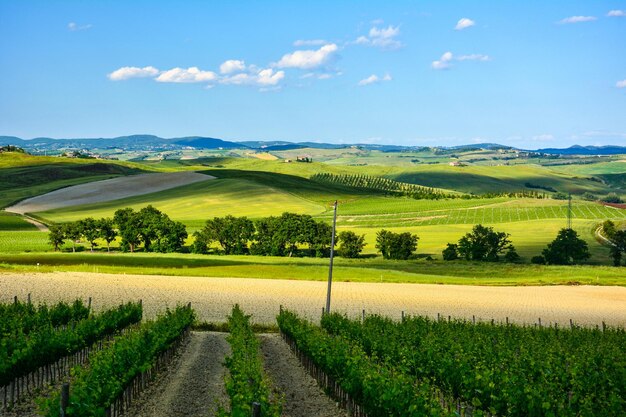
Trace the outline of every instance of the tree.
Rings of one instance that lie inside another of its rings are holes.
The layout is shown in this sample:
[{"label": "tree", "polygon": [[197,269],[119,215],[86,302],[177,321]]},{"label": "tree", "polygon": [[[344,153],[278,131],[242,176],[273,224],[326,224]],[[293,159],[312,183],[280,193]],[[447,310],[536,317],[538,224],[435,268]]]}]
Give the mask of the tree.
[{"label": "tree", "polygon": [[185,240],[189,236],[183,223],[173,221],[166,216],[161,221],[156,243],[154,245],[154,250],[165,253],[178,252],[182,251],[184,246]]},{"label": "tree", "polygon": [[626,230],[620,230],[613,232],[611,240],[610,255],[612,258],[615,266],[620,266],[622,257],[626,250]]},{"label": "tree", "polygon": [[72,240],[72,249],[74,253],[76,249],[75,243],[80,239],[82,233],[81,227],[79,222],[71,222],[63,224],[63,233],[66,238]]},{"label": "tree", "polygon": [[513,246],[509,246],[508,250],[507,251],[504,256],[504,261],[510,263],[515,263],[520,262],[521,258]]},{"label": "tree", "polygon": [[616,227],[614,222],[610,220],[605,220],[607,221],[603,222],[603,227],[602,225],[603,232],[607,239],[611,240],[613,237],[616,231]]},{"label": "tree", "polygon": [[251,244],[250,251],[251,253],[256,255],[275,256],[284,256],[286,243],[284,237],[279,233],[281,226],[281,219],[277,217],[272,216],[270,217],[262,218],[255,221],[254,224],[256,232],[254,240],[256,241]]},{"label": "tree", "polygon": [[577,232],[569,228],[564,228],[559,231],[557,237],[541,252],[547,264],[563,265],[576,264],[586,260],[591,256],[588,249],[587,243],[583,240],[579,238]]},{"label": "tree", "polygon": [[473,227],[472,232],[468,233],[459,240],[457,249],[460,256],[467,260],[498,262],[500,254],[506,249],[513,248],[509,239],[509,234],[502,232],[495,232],[492,227],[488,227],[478,224]]},{"label": "tree", "polygon": [[376,247],[382,254],[384,259],[406,260],[413,254],[417,247],[418,236],[408,232],[400,233],[395,233],[382,229],[377,234]]},{"label": "tree", "polygon": [[136,246],[141,243],[141,237],[139,233],[139,220],[136,212],[131,208],[126,208],[122,209],[118,209],[114,214],[114,222],[118,225],[119,233],[122,239],[121,246],[122,250],[127,250],[129,249],[132,254],[134,251]]},{"label": "tree", "polygon": [[279,226],[276,232],[276,236],[279,241],[284,242],[285,247],[289,257],[290,257],[297,252],[297,245],[300,244],[310,243],[312,240],[312,236],[316,231],[312,229],[315,227],[315,222],[310,215],[302,215],[286,212],[279,217]]},{"label": "tree", "polygon": [[236,217],[229,215],[222,218],[216,217],[211,220],[207,220],[206,224],[202,232],[206,239],[213,241],[217,241],[223,249],[225,254],[244,254],[247,250],[247,244],[254,236],[255,231],[253,222],[246,217]]},{"label": "tree", "polygon": [[358,258],[363,249],[365,245],[365,235],[358,235],[352,231],[343,231],[339,233],[338,238],[340,245],[338,251],[340,256],[347,258]]},{"label": "tree", "polygon": [[458,254],[458,244],[448,243],[446,247],[442,252],[443,259],[447,261],[454,260],[458,259],[459,255]]},{"label": "tree", "polygon": [[79,221],[78,226],[81,232],[82,236],[84,236],[86,241],[90,244],[91,251],[92,253],[96,245],[95,241],[99,238],[100,232],[99,234],[98,226],[96,222],[93,218],[86,218]]},{"label": "tree", "polygon": [[166,225],[163,223],[170,219],[160,211],[151,205],[143,208],[136,214],[137,220],[138,231],[140,238],[144,245],[144,250],[147,252],[151,251],[152,242],[158,239],[160,232]]},{"label": "tree", "polygon": [[58,251],[60,246],[64,244],[65,238],[64,229],[63,225],[55,224],[49,226],[49,232],[48,239],[49,243],[53,246],[55,252]]},{"label": "tree", "polygon": [[330,246],[332,238],[332,226],[323,222],[318,222],[310,218],[310,222],[305,223],[304,226],[307,227],[308,234],[307,241],[309,245],[309,251],[317,257],[322,257],[329,256],[330,252]]},{"label": "tree", "polygon": [[103,218],[97,221],[98,234],[99,233],[98,237],[106,241],[107,245],[107,252],[111,251],[110,250],[110,243],[115,240],[117,236],[117,232],[115,231],[114,224],[113,220],[109,218]]},{"label": "tree", "polygon": [[600,200],[603,202],[608,203],[616,203],[620,204],[624,202],[616,193],[613,192],[608,194]]}]

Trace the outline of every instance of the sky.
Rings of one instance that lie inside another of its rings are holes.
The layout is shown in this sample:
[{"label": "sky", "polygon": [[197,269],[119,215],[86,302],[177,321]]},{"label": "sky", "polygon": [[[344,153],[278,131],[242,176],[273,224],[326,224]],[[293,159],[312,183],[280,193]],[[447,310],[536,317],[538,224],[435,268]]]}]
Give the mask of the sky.
[{"label": "sky", "polygon": [[271,140],[391,144],[425,146],[495,142],[529,149],[581,145],[626,145],[626,1],[290,1],[61,1],[0,0],[0,135],[67,138],[108,137],[148,133],[163,137],[206,136],[232,140]]}]

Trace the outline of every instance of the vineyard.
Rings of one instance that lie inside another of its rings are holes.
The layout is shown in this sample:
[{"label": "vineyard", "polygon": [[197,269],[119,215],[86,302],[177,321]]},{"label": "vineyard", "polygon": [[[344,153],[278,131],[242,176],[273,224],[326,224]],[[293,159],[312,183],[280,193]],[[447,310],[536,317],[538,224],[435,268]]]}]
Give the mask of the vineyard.
[{"label": "vineyard", "polygon": [[[374,227],[383,225],[388,227],[411,226],[420,226],[444,224],[492,224],[516,222],[523,222],[548,219],[568,219],[568,207],[564,205],[545,204],[545,205],[514,206],[501,204],[475,205],[470,204],[466,205],[450,204],[446,205],[444,200],[438,208],[427,207],[411,209],[410,205],[405,206],[407,211],[393,214],[379,213],[366,214],[365,210],[353,208],[349,203],[338,219],[338,224],[355,226]],[[620,220],[626,219],[626,211],[602,205],[590,203],[577,203],[572,208],[572,219],[595,220],[613,219]],[[371,212],[377,210],[370,208]]]},{"label": "vineyard", "polygon": [[483,323],[475,324],[457,320],[432,320],[420,317],[406,318],[400,322],[377,316],[367,316],[362,323],[336,314],[323,316],[321,329],[285,310],[278,319],[281,331],[306,366],[355,410],[355,415],[382,416],[468,415],[479,416],[499,415],[514,416],[562,416],[623,415],[626,411],[626,355],[623,348],[626,342],[626,332],[620,328],[587,329],[571,325],[571,329],[524,327],[506,324]]},{"label": "vineyard", "polygon": [[[355,417],[489,416],[617,416],[626,413],[626,333],[623,328],[607,326],[583,327],[570,322],[570,326],[523,326],[510,323],[481,322],[403,315],[398,322],[379,315],[364,315],[358,321],[336,313],[323,315],[319,326],[282,307],[276,320],[283,339],[254,334],[252,318],[235,304],[221,329],[228,329],[229,354],[203,355],[204,361],[225,363],[224,374],[204,376],[224,386],[224,396],[215,398],[218,417],[279,417],[285,409],[295,416],[316,415],[315,410],[326,410],[324,415],[344,415],[343,410],[328,411],[333,402]],[[150,391],[161,384],[161,374],[178,371],[188,352],[196,315],[190,304],[157,314],[153,320],[142,321],[143,303],[126,303],[97,314],[80,300],[48,306],[15,300],[0,306],[2,329],[0,341],[0,385],[3,412],[10,412],[29,398],[35,398],[39,414],[51,417],[139,416],[159,414],[132,414]],[[292,356],[308,372],[278,389],[274,379],[282,379],[281,374],[299,373],[278,354]],[[314,380],[326,394],[321,396],[302,388]],[[158,408],[160,415],[172,415],[172,408]],[[195,415],[191,406],[182,405],[188,415]],[[295,405],[294,398],[307,392]],[[209,365],[194,362],[194,367]],[[200,393],[186,392],[186,397]]]}]

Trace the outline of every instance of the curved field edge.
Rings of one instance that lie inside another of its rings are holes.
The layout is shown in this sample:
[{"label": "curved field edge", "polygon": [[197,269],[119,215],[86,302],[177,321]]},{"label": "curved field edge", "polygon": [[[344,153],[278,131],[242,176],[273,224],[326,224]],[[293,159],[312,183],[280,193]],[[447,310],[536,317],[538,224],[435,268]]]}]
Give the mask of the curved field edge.
[{"label": "curved field edge", "polygon": [[[117,274],[274,279],[291,280],[326,281],[328,276],[328,259],[308,258],[287,258],[247,256],[133,254],[65,253],[27,253],[23,254],[0,254],[0,272],[93,272]],[[604,266],[553,266],[518,264],[506,264],[457,261],[452,262],[434,261],[391,261],[378,258],[353,260],[336,257],[333,279],[342,282],[401,283],[444,284],[496,286],[575,285],[603,285],[626,286],[626,278],[623,268]]]}]

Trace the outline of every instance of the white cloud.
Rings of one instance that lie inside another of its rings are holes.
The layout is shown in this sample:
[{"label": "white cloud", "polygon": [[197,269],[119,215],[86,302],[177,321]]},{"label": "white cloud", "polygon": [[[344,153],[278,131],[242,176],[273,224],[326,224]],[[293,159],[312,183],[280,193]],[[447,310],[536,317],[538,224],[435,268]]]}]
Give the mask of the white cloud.
[{"label": "white cloud", "polygon": [[466,55],[454,56],[453,53],[448,51],[443,54],[440,59],[432,62],[431,66],[433,69],[440,70],[449,69],[452,65],[453,61],[490,61],[491,59],[488,55],[480,54],[470,54]]},{"label": "white cloud", "polygon": [[67,26],[68,30],[71,31],[79,31],[91,29],[93,26],[94,25],[88,24],[84,25],[80,25],[74,22],[70,22]]},{"label": "white cloud", "polygon": [[558,22],[561,24],[569,24],[585,22],[593,21],[597,20],[597,18],[593,16],[570,16],[572,17],[565,18]]},{"label": "white cloud", "polygon": [[140,78],[153,77],[159,74],[159,70],[151,66],[147,66],[142,68],[136,67],[123,67],[116,70],[107,75],[110,80],[117,81],[125,80],[133,78]]},{"label": "white cloud", "polygon": [[388,74],[386,74],[382,77],[380,77],[374,74],[373,74],[368,77],[359,81],[358,86],[363,86],[381,82],[386,81],[391,81],[392,77]]},{"label": "white cloud", "polygon": [[471,54],[467,55],[464,55],[453,58],[459,61],[475,60],[480,61],[489,61],[490,59],[491,58],[487,55],[479,54]]},{"label": "white cloud", "polygon": [[242,60],[227,60],[220,65],[220,73],[224,74],[228,74],[234,72],[240,72],[245,70],[246,66],[245,67],[245,62]]},{"label": "white cloud", "polygon": [[285,75],[285,71],[278,71],[276,72],[272,69],[264,69],[258,72],[256,81],[259,85],[268,86],[272,86],[276,85],[283,79]]},{"label": "white cloud", "polygon": [[441,56],[442,57],[438,60],[433,61],[431,65],[433,69],[440,70],[447,69],[451,66],[451,62],[453,58],[453,54],[450,52],[446,52]]},{"label": "white cloud", "polygon": [[616,83],[616,87],[619,88],[626,88],[626,79],[619,81]]},{"label": "white cloud", "polygon": [[275,86],[285,77],[285,71],[275,71],[269,68],[267,69],[261,69],[253,73],[242,73],[229,76],[220,77],[219,81],[221,84],[234,85],[255,85],[264,87]]},{"label": "white cloud", "polygon": [[611,17],[626,17],[626,11],[622,10],[612,10],[608,12],[606,16]]},{"label": "white cloud", "polygon": [[313,40],[297,40],[292,44],[297,47],[304,46],[319,46],[324,45],[330,43],[326,41],[320,39],[317,39]]},{"label": "white cloud", "polygon": [[391,26],[391,25],[386,28],[379,29],[378,27],[372,27],[369,32],[368,36],[359,36],[353,43],[369,46],[378,47],[384,49],[396,49],[402,46],[402,43],[395,38],[400,35],[400,30],[399,26]]},{"label": "white cloud", "polygon": [[455,30],[462,30],[471,27],[475,25],[475,21],[472,20],[468,18],[461,18],[457,23],[455,27]]},{"label": "white cloud", "polygon": [[335,44],[327,44],[316,50],[300,50],[289,54],[285,54],[275,66],[281,68],[291,68],[308,69],[317,68],[329,62],[338,50],[338,46]]},{"label": "white cloud", "polygon": [[177,67],[163,72],[156,78],[156,81],[170,83],[195,83],[215,81],[218,77],[217,74],[211,71],[203,71],[196,67],[191,67],[186,69]]}]

